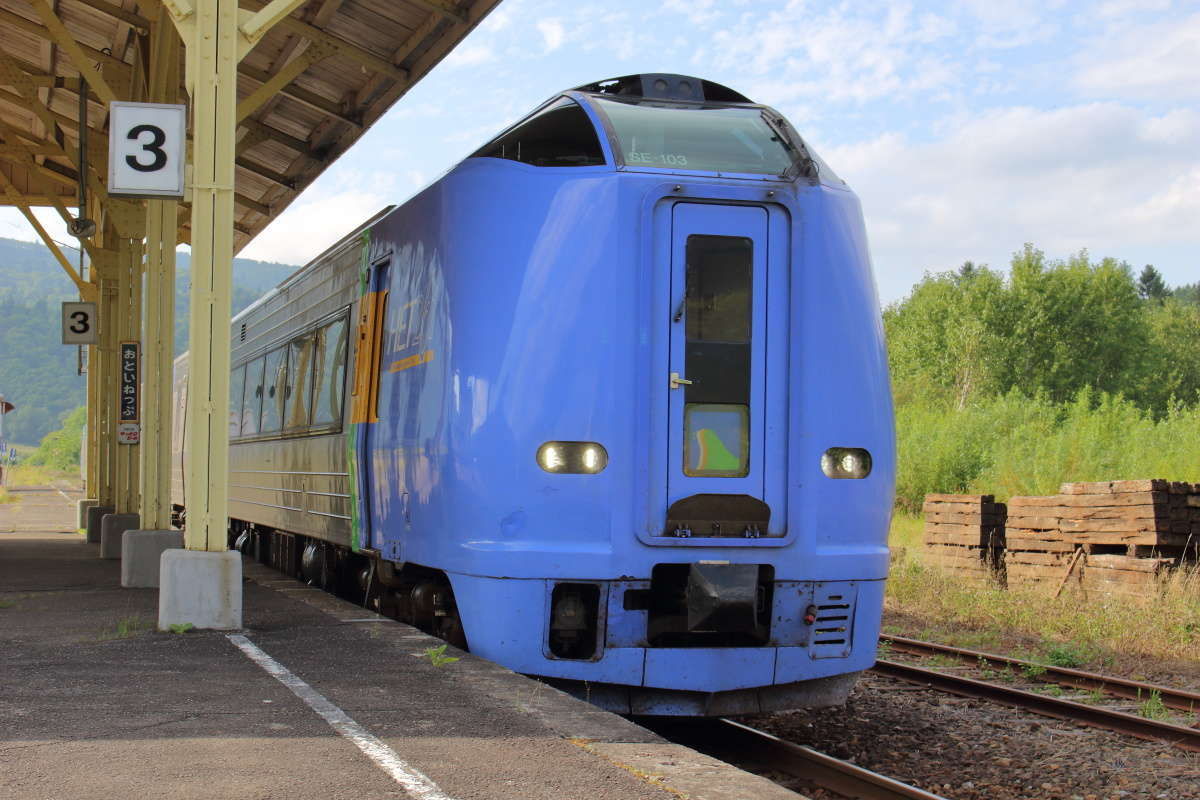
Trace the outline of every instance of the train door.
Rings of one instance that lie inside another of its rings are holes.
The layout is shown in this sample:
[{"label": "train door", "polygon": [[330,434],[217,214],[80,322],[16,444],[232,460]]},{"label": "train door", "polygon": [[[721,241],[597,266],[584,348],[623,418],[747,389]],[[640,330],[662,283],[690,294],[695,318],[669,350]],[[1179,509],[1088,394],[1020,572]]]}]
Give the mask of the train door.
[{"label": "train door", "polygon": [[[786,382],[768,381],[768,358],[775,362],[786,349],[786,247],[771,248],[772,214],[764,207],[675,203],[671,221],[671,309],[669,342],[667,496],[666,536],[755,538],[784,533],[785,514],[782,469],[786,462],[786,395]],[[786,373],[786,360],[778,367]]]},{"label": "train door", "polygon": [[381,369],[383,333],[388,291],[389,257],[372,263],[358,308],[355,360],[355,376],[352,391],[351,421],[354,426],[354,473],[352,477],[356,502],[353,524],[353,540],[355,549],[372,546],[372,516],[378,501],[373,495],[373,467],[371,455],[378,422],[378,397]]}]

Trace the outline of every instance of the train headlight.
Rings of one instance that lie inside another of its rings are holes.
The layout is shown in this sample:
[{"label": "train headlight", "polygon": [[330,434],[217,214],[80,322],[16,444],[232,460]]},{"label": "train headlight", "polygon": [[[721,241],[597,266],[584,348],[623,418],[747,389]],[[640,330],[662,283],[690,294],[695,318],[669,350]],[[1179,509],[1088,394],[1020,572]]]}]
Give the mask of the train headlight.
[{"label": "train headlight", "polygon": [[860,448],[833,447],[826,450],[821,459],[821,467],[823,472],[827,477],[835,479],[861,479],[868,476],[872,467],[871,456],[867,450]]},{"label": "train headlight", "polygon": [[552,441],[542,444],[538,449],[536,458],[539,466],[545,471],[552,473],[595,474],[601,472],[607,466],[608,456],[604,447],[598,443],[592,442],[562,441]]}]

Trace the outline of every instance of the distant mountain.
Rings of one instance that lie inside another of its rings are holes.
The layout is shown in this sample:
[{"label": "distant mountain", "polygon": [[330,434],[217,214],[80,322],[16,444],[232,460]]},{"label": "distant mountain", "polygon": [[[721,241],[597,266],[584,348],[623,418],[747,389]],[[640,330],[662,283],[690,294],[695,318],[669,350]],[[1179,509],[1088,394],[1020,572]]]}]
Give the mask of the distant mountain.
[{"label": "distant mountain", "polygon": [[[0,393],[17,408],[4,419],[4,439],[23,444],[37,444],[45,434],[58,428],[64,416],[85,401],[86,379],[77,374],[77,348],[61,345],[59,304],[64,300],[78,299],[76,289],[48,249],[39,244],[0,238]],[[292,265],[235,259],[233,303],[235,314],[299,268]],[[187,321],[190,255],[178,253],[175,294],[177,354],[187,348]],[[64,250],[73,263],[77,263],[78,251]]]}]

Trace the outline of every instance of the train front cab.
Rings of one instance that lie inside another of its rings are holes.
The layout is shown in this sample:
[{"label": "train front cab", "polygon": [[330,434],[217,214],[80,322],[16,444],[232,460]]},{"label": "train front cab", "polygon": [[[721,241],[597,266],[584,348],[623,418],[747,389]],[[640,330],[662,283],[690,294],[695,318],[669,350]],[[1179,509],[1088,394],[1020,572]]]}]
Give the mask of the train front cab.
[{"label": "train front cab", "polygon": [[[523,672],[559,679],[562,686],[602,706],[622,712],[669,715],[745,713],[841,703],[860,672],[872,665],[880,622],[893,461],[890,404],[878,312],[859,207],[849,190],[803,177],[688,175],[649,163],[665,155],[623,147],[612,109],[602,113],[590,110],[609,133],[624,186],[616,212],[643,234],[629,244],[632,257],[650,265],[647,294],[633,303],[649,317],[648,363],[630,368],[646,389],[636,403],[644,452],[622,453],[640,464],[629,492],[613,495],[630,506],[628,534],[613,531],[613,559],[625,573],[614,579],[502,579],[459,573],[450,576],[473,650]],[[537,452],[542,470],[552,473],[608,454],[589,453],[590,442],[548,440]],[[526,615],[493,615],[494,608],[540,609],[541,626]],[[612,99],[576,96],[583,104],[612,105]]]}]

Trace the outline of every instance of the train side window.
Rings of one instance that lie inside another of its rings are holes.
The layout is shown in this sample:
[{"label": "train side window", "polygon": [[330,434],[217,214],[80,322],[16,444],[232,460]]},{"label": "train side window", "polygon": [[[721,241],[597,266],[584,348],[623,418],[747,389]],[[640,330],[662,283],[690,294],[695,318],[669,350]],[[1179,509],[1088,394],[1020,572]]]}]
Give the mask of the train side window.
[{"label": "train side window", "polygon": [[286,408],[285,430],[293,430],[307,428],[309,421],[309,416],[314,336],[306,335],[291,342],[289,346],[289,356],[284,396]]},{"label": "train side window", "polygon": [[264,375],[264,392],[259,432],[265,434],[280,431],[284,408],[287,360],[287,347],[283,346],[266,355]]},{"label": "train side window", "polygon": [[344,318],[324,326],[318,333],[314,353],[315,361],[312,421],[314,426],[326,426],[336,424],[341,420],[346,368],[347,324]]},{"label": "train side window", "polygon": [[258,434],[258,426],[264,390],[264,358],[260,357],[247,364],[244,396],[241,408],[241,436],[248,436]]},{"label": "train side window", "polygon": [[538,166],[555,166],[560,167],[605,165],[605,161],[599,139],[593,123],[581,106],[569,98],[562,98],[506,132],[473,154],[472,157],[489,157],[507,159]]},{"label": "train side window", "polygon": [[246,371],[245,364],[233,369],[230,378],[229,424],[229,438],[235,438],[240,435],[242,408]]}]

